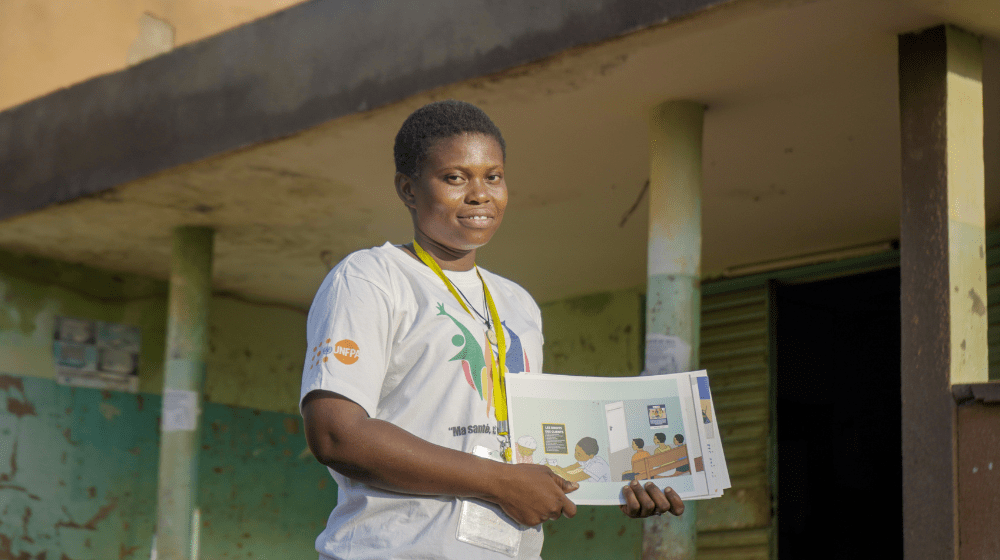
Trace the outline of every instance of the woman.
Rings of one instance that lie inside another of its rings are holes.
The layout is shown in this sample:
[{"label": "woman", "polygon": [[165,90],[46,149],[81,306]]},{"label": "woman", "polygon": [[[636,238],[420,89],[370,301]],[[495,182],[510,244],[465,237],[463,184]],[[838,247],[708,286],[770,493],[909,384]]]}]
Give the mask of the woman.
[{"label": "woman", "polygon": [[[403,246],[386,245],[350,254],[330,272],[316,295],[308,318],[309,353],[304,370],[300,405],[310,449],[339,484],[338,502],[316,544],[321,558],[506,558],[503,545],[513,543],[521,558],[537,558],[541,547],[540,522],[577,512],[567,494],[579,486],[558,477],[547,466],[498,462],[476,454],[504,455],[503,398],[495,372],[540,371],[542,335],[539,308],[520,286],[475,266],[476,252],[489,241],[502,222],[508,197],[504,179],[505,145],[499,130],[481,110],[466,103],[446,100],[417,109],[403,124],[395,141],[395,190],[412,217],[415,241]],[[633,485],[625,488],[623,512],[634,518],[669,512],[679,516],[684,506],[675,493]],[[501,519],[499,524],[461,514],[465,503],[488,505],[492,510],[477,510]]]}]

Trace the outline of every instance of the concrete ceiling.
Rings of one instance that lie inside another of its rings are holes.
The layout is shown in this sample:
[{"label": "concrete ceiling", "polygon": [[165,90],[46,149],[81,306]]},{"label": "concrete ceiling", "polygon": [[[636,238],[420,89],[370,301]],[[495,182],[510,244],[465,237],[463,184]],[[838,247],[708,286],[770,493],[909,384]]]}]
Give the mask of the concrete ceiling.
[{"label": "concrete ceiling", "polygon": [[[166,171],[95,195],[0,222],[0,248],[162,278],[168,276],[171,229],[180,224],[202,224],[217,227],[215,288],[258,299],[306,307],[328,268],[350,251],[391,241],[401,243],[411,239],[410,219],[393,193],[391,146],[396,129],[410,111],[430,100],[454,97],[480,104],[497,122],[507,137],[510,201],[502,230],[480,254],[480,264],[522,283],[539,301],[638,285],[645,281],[647,207],[639,197],[647,177],[647,116],[654,105],[669,99],[691,99],[707,104],[704,141],[703,274],[710,277],[742,265],[894,239],[899,231],[900,166],[896,35],[949,21],[992,38],[1000,38],[1000,12],[995,1],[824,0],[777,2],[737,2],[696,15],[495,75],[430,91],[399,103],[336,120],[294,136]],[[1000,226],[1000,47],[986,42],[987,223]]]}]

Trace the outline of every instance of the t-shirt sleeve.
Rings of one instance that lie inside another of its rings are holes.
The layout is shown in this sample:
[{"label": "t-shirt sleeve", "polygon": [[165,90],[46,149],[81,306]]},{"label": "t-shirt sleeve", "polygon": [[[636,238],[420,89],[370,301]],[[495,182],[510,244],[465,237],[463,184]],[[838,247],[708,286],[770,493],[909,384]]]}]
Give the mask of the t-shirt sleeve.
[{"label": "t-shirt sleeve", "polygon": [[390,329],[392,304],[386,288],[357,273],[352,263],[344,262],[330,273],[317,292],[310,310],[307,323],[307,346],[299,403],[301,412],[302,401],[311,391],[324,390],[340,394],[363,407],[370,417],[375,417],[387,366],[391,336]]}]

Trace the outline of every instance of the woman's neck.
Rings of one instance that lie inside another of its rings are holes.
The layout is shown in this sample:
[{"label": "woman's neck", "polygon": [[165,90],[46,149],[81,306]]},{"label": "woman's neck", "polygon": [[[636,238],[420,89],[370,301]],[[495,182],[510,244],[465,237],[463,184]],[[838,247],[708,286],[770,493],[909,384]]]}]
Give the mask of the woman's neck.
[{"label": "woman's neck", "polygon": [[[446,247],[438,243],[417,231],[413,236],[422,249],[428,253],[443,270],[454,271],[466,271],[471,270],[475,267],[476,249],[461,251]],[[411,243],[403,246],[411,256],[418,259],[415,249]]]}]

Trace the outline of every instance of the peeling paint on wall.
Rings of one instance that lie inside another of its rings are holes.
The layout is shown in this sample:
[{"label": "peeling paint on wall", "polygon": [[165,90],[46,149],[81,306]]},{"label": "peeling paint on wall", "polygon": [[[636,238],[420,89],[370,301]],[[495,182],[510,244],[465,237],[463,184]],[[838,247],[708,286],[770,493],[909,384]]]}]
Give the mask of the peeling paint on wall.
[{"label": "peeling paint on wall", "polygon": [[[135,411],[136,400],[133,395],[67,388],[47,380],[0,375],[0,392],[7,401],[16,400],[35,411],[30,415],[17,414],[9,409],[0,416],[0,465],[5,465],[0,480],[0,557],[13,559],[68,558],[76,560],[117,558],[123,547],[139,546],[145,538],[147,547],[155,517],[156,437],[156,413]],[[130,422],[108,421],[101,412],[102,403],[129,417]],[[128,448],[137,448],[140,453],[129,453]],[[151,466],[145,459],[153,458]]]},{"label": "peeling paint on wall", "polygon": [[173,26],[167,21],[147,12],[140,16],[138,23],[139,31],[138,35],[129,48],[126,59],[127,65],[132,65],[172,50],[175,42],[175,31]]},{"label": "peeling paint on wall", "polygon": [[[158,463],[160,397],[66,387],[49,380],[0,375],[0,398],[16,400],[35,412],[29,416],[0,411],[0,559],[23,560],[55,559],[94,560],[140,558],[149,550],[156,517],[156,482]],[[311,457],[297,454],[304,445],[300,417],[292,415],[206,403],[199,466],[199,504],[201,508],[201,558],[208,559],[240,557],[273,558],[314,556],[313,542],[335,502],[337,490],[327,471]]]}]

